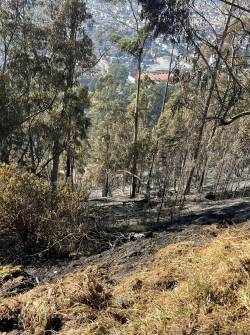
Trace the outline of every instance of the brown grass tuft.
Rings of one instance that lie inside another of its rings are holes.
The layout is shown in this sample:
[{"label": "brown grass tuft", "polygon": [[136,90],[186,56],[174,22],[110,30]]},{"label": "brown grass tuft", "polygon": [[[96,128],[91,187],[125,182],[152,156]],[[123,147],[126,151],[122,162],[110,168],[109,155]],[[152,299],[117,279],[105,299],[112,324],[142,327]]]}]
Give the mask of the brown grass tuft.
[{"label": "brown grass tuft", "polygon": [[68,276],[55,284],[42,286],[13,300],[6,300],[0,304],[0,315],[6,317],[12,309],[18,311],[22,334],[46,334],[50,332],[66,335],[166,335],[250,335],[250,232],[246,228],[226,230],[224,234],[203,246],[190,242],[174,244],[163,249],[155,255],[155,260],[151,266],[138,273],[131,275],[114,287],[108,287],[103,281],[100,268],[89,269],[81,273]]}]

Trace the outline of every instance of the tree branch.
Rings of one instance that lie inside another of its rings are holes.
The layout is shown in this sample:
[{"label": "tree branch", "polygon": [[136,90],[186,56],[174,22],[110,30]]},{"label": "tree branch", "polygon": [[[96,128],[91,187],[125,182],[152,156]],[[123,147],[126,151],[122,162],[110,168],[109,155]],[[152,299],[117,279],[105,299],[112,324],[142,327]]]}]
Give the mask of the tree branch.
[{"label": "tree branch", "polygon": [[250,13],[250,9],[247,8],[240,5],[227,0],[219,0],[224,3],[232,6],[246,12]]},{"label": "tree branch", "polygon": [[206,119],[210,121],[214,120],[217,120],[218,122],[218,126],[224,126],[232,124],[232,123],[240,118],[247,116],[250,116],[250,111],[246,111],[248,112],[243,112],[238,114],[234,116],[230,119],[226,120],[222,118],[218,117],[209,117]]}]

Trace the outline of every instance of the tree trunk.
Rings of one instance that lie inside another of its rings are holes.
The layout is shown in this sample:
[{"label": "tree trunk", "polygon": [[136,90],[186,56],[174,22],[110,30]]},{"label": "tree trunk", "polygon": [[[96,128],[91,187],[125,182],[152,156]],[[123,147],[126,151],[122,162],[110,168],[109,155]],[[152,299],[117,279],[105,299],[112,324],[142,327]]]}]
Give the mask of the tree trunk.
[{"label": "tree trunk", "polygon": [[70,151],[67,151],[66,166],[66,179],[67,181],[69,177],[70,179],[71,173],[71,156],[69,152]]},{"label": "tree trunk", "polygon": [[146,187],[146,196],[149,200],[150,196],[151,183],[152,177],[154,166],[156,153],[154,150],[152,157],[152,159],[149,173],[148,178],[147,184]]},{"label": "tree trunk", "polygon": [[198,160],[204,132],[205,128],[206,120],[210,107],[215,86],[221,61],[220,55],[223,47],[224,45],[225,40],[232,16],[232,4],[231,8],[225,27],[224,31],[222,35],[223,36],[219,47],[218,57],[215,66],[213,77],[212,77],[209,89],[209,93],[206,102],[204,110],[202,114],[201,126],[200,127],[197,138],[196,143],[194,150],[192,166],[187,180],[186,187],[184,193],[184,195],[190,193],[192,181]]},{"label": "tree trunk", "polygon": [[169,83],[172,70],[173,60],[174,49],[174,45],[172,45],[171,57],[170,59],[169,70],[169,74],[165,89],[163,99],[160,115],[162,115],[165,109],[165,107],[168,95]]},{"label": "tree trunk", "polygon": [[54,142],[53,149],[52,169],[51,174],[51,184],[52,194],[56,192],[57,188],[58,174],[59,169],[60,155],[59,140],[55,140]]},{"label": "tree trunk", "polygon": [[103,183],[102,197],[107,197],[109,194],[109,176],[107,172],[106,174],[104,184]]},{"label": "tree trunk", "polygon": [[160,222],[160,218],[163,206],[166,193],[167,189],[167,174],[164,180],[162,192],[161,196],[161,200],[160,205],[157,216],[157,222],[156,220],[157,226]]},{"label": "tree trunk", "polygon": [[132,173],[132,183],[131,198],[134,198],[136,194],[137,182],[137,171],[138,151],[138,127],[139,121],[140,101],[140,96],[141,76],[141,70],[142,72],[141,65],[142,57],[140,56],[138,60],[138,72],[137,85],[136,98],[136,102],[134,118],[134,128],[133,149],[133,157],[131,173]]},{"label": "tree trunk", "polygon": [[207,170],[208,156],[209,155],[206,155],[204,161],[202,168],[201,179],[200,177],[199,188],[199,193],[201,193],[203,188],[204,183]]},{"label": "tree trunk", "polygon": [[29,145],[30,153],[31,165],[31,169],[32,173],[35,173],[36,171],[35,156],[34,149],[34,145],[32,135],[29,130]]}]

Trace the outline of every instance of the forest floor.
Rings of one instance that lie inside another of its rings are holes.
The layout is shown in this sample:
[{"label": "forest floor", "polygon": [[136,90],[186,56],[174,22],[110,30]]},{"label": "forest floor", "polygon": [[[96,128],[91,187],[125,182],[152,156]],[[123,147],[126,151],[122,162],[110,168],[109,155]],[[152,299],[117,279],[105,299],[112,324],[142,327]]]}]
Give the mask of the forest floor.
[{"label": "forest floor", "polygon": [[[42,261],[38,260],[22,263],[22,258],[14,258],[11,264],[21,265],[27,275],[28,289],[30,281],[36,285],[42,283],[54,281],[68,273],[76,272],[90,265],[101,264],[110,264],[110,272],[112,276],[122,276],[138,270],[146,263],[150,263],[155,253],[160,249],[170,244],[182,241],[193,241],[201,243],[217,236],[229,226],[236,226],[250,219],[250,197],[219,200],[213,201],[200,197],[190,196],[182,210],[175,213],[172,219],[169,215],[169,209],[166,208],[162,210],[160,223],[156,223],[158,207],[145,205],[144,201],[140,198],[133,200],[125,197],[117,199],[97,199],[91,201],[91,205],[98,209],[99,220],[98,225],[103,231],[104,236],[109,232],[105,238],[109,239],[109,234],[116,233],[115,237],[106,243],[105,250],[88,256],[85,252],[76,253],[64,259],[57,259]],[[3,256],[9,252],[0,245],[0,266],[8,264],[9,260]]]},{"label": "forest floor", "polygon": [[30,267],[25,268],[15,267],[0,268],[0,334],[8,335],[49,334],[76,335],[126,335],[163,334],[170,335],[193,334],[219,334],[218,329],[224,334],[249,335],[250,310],[249,289],[250,262],[249,235],[250,221],[230,227],[221,224],[203,225],[192,224],[177,230],[172,229],[147,235],[137,236],[136,240],[130,241],[94,256],[52,264],[38,268]]},{"label": "forest floor", "polygon": [[110,271],[113,276],[123,276],[131,272],[137,271],[145,264],[151,262],[154,254],[160,249],[168,245],[182,241],[193,241],[201,243],[217,236],[230,226],[237,226],[245,222],[250,219],[250,197],[219,200],[221,201],[198,200],[190,197],[183,210],[178,213],[173,219],[169,219],[169,213],[168,209],[163,210],[160,223],[156,224],[155,219],[157,212],[156,208],[145,209],[144,203],[139,200],[133,201],[129,199],[118,200],[110,199],[105,201],[105,206],[101,206],[105,214],[102,219],[102,226],[105,232],[107,229],[113,232],[122,232],[110,244],[110,248],[96,255],[87,256],[76,255],[76,259],[70,260],[60,260],[48,266],[45,265],[40,268],[27,268],[27,271],[34,277],[38,277],[39,281],[50,281],[62,276],[73,271],[77,271],[90,265],[101,264],[110,265]]}]

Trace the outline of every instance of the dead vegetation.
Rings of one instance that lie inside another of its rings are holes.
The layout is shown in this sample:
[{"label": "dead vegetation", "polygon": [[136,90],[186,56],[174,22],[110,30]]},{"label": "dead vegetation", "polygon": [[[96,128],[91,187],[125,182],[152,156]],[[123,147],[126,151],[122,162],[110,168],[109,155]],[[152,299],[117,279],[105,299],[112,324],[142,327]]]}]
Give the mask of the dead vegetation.
[{"label": "dead vegetation", "polygon": [[183,242],[171,245],[161,250],[155,255],[154,262],[140,271],[124,278],[118,283],[111,280],[108,275],[108,268],[103,267],[91,267],[84,271],[69,275],[55,283],[37,287],[26,293],[10,298],[2,299],[0,306],[0,332],[7,333],[15,329],[22,335],[31,334],[40,335],[44,334],[83,335],[130,335],[134,334],[141,335],[167,334],[172,335],[210,335],[214,334],[227,335],[248,335],[250,330],[250,234],[247,224],[243,229],[235,228],[228,229],[225,233],[203,246],[195,242]]}]

